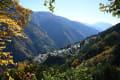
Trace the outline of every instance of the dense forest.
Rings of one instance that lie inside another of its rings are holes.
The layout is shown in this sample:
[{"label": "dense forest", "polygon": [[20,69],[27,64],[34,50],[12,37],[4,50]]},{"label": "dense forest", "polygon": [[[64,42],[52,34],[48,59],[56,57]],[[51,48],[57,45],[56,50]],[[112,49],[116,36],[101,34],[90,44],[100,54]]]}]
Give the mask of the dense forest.
[{"label": "dense forest", "polygon": [[[33,12],[33,11],[25,8],[20,5],[18,0],[0,0],[0,54],[0,80],[120,80],[120,59],[119,61],[120,55],[120,25],[119,23],[106,30],[102,32],[98,33],[97,30],[92,29],[85,25],[81,24],[85,27],[83,28],[79,28],[85,30],[85,28],[89,29],[87,32],[83,31],[81,35],[76,29],[76,32],[73,31],[77,28],[72,28],[68,29],[63,23],[62,25],[62,21],[66,22],[67,25],[72,25],[76,26],[80,25],[80,23],[72,22],[72,23],[68,20],[61,18],[56,18],[56,17],[51,21],[56,20],[60,20],[61,23],[53,22],[64,27],[58,29],[62,31],[60,35],[63,35],[65,41],[67,37],[67,43],[63,44],[64,41],[58,44],[59,40],[57,42],[56,38],[50,36],[56,33],[54,33],[47,35],[46,36],[43,32],[48,29],[44,29],[41,27],[33,27],[34,25],[38,26],[37,21],[31,20],[30,19]],[[100,10],[104,12],[108,12],[115,16],[119,17],[120,11],[120,1],[118,0],[108,0],[108,4],[107,5],[100,3]],[[48,7],[50,11],[54,12],[54,6],[55,0],[45,0],[44,5]],[[43,19],[39,20],[44,22],[45,24],[40,23],[44,26],[47,24]],[[27,26],[31,27],[24,32],[24,28]],[[36,34],[40,33],[41,38]],[[57,33],[59,31],[57,31],[55,36],[60,33],[61,32]],[[93,35],[93,31],[98,34]],[[76,35],[82,37],[78,39]],[[37,52],[42,52],[38,56]],[[40,51],[37,49],[34,47],[40,48]],[[38,40],[34,40],[34,38],[38,38]],[[47,45],[48,46],[43,46],[43,44]],[[73,43],[69,41],[73,40],[73,41]],[[90,34],[88,36],[88,33],[92,33]],[[73,37],[77,39],[72,39]],[[78,42],[74,43],[76,40]],[[55,49],[56,45],[58,47]],[[70,33],[74,32],[74,34]],[[37,53],[33,53],[33,51],[35,52]],[[48,19],[50,18],[45,17]],[[66,44],[71,43],[68,45]],[[50,25],[49,21],[48,22]],[[48,32],[50,31],[45,31]],[[64,33],[66,34],[61,34]],[[31,55],[34,54],[36,55]]]}]

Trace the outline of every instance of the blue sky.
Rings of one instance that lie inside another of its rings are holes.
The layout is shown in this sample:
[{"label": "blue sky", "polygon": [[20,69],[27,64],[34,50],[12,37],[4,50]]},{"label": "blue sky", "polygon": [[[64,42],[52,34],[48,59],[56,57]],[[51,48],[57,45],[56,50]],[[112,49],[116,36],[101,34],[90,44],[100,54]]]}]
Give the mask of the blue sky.
[{"label": "blue sky", "polygon": [[[119,20],[117,17],[112,17],[112,15],[107,13],[100,12],[99,7],[99,3],[102,2],[107,3],[107,0],[56,0],[55,6],[56,6],[54,14],[65,17],[69,19],[81,22],[86,23],[92,24],[98,22],[107,22],[113,24],[119,23],[120,22],[120,18]],[[44,0],[20,0],[20,4],[26,8],[32,9],[34,11],[49,11],[46,6],[45,8],[43,5]]]}]

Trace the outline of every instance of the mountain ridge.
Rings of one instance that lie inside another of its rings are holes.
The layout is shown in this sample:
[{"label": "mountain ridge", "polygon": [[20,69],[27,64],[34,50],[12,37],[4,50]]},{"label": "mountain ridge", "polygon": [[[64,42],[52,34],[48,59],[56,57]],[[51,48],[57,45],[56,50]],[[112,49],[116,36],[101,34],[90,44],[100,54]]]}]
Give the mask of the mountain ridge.
[{"label": "mountain ridge", "polygon": [[[31,21],[29,21],[29,26],[25,28],[24,33],[27,37],[28,35],[28,39],[25,39],[25,40],[18,37],[15,38],[14,37],[12,46],[13,45],[15,49],[11,49],[11,52],[13,52],[13,54],[15,61],[21,61],[26,59],[26,57],[37,56],[35,55],[46,53],[48,51],[53,50],[53,49],[62,47],[66,45],[71,44],[78,41],[82,40],[88,36],[99,33],[98,32],[98,31],[85,25],[81,23],[75,22],[59,16],[57,16],[51,13],[47,12],[34,12],[31,16]],[[21,56],[17,56],[18,53]],[[24,54],[24,58],[23,56]]]}]

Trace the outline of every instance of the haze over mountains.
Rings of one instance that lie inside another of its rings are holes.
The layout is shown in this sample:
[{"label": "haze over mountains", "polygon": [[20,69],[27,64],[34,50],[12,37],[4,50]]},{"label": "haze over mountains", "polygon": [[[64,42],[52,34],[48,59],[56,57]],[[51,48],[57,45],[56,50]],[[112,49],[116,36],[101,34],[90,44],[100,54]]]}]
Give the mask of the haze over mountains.
[{"label": "haze over mountains", "polygon": [[55,48],[59,48],[75,42],[77,42],[86,38],[87,37],[98,33],[98,30],[95,29],[85,25],[85,24],[78,22],[72,21],[62,17],[51,14],[53,13],[45,12],[34,12],[31,16],[31,21],[29,23],[29,27],[26,28],[24,32],[27,37],[28,35],[28,39],[24,39],[17,37],[18,38],[14,38],[14,40],[12,44],[16,48],[12,48],[11,51],[17,54],[13,54],[15,59],[15,61],[21,61],[25,59],[26,59],[26,57],[33,55],[37,55],[43,53],[44,53]]},{"label": "haze over mountains", "polygon": [[113,25],[109,23],[103,22],[97,22],[97,23],[89,25],[90,26],[95,29],[101,32],[107,29],[112,27]]}]

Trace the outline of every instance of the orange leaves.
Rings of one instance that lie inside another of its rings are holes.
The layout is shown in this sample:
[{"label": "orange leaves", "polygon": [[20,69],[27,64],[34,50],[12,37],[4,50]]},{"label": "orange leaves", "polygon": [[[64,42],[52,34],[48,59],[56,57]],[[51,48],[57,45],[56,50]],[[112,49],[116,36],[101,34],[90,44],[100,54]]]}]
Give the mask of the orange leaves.
[{"label": "orange leaves", "polygon": [[26,80],[32,80],[32,76],[35,76],[35,74],[33,73],[26,72],[28,73],[24,75],[26,78]]},{"label": "orange leaves", "polygon": [[79,60],[78,59],[74,59],[73,63],[72,61],[72,66],[74,66],[74,67],[78,65]]},{"label": "orange leaves", "polygon": [[16,76],[17,76],[21,79],[19,80],[33,80],[32,77],[36,75],[33,73],[28,72],[26,73],[22,71],[23,72],[15,72]]},{"label": "orange leaves", "polygon": [[111,47],[109,46],[107,46],[103,49],[107,50]]}]

